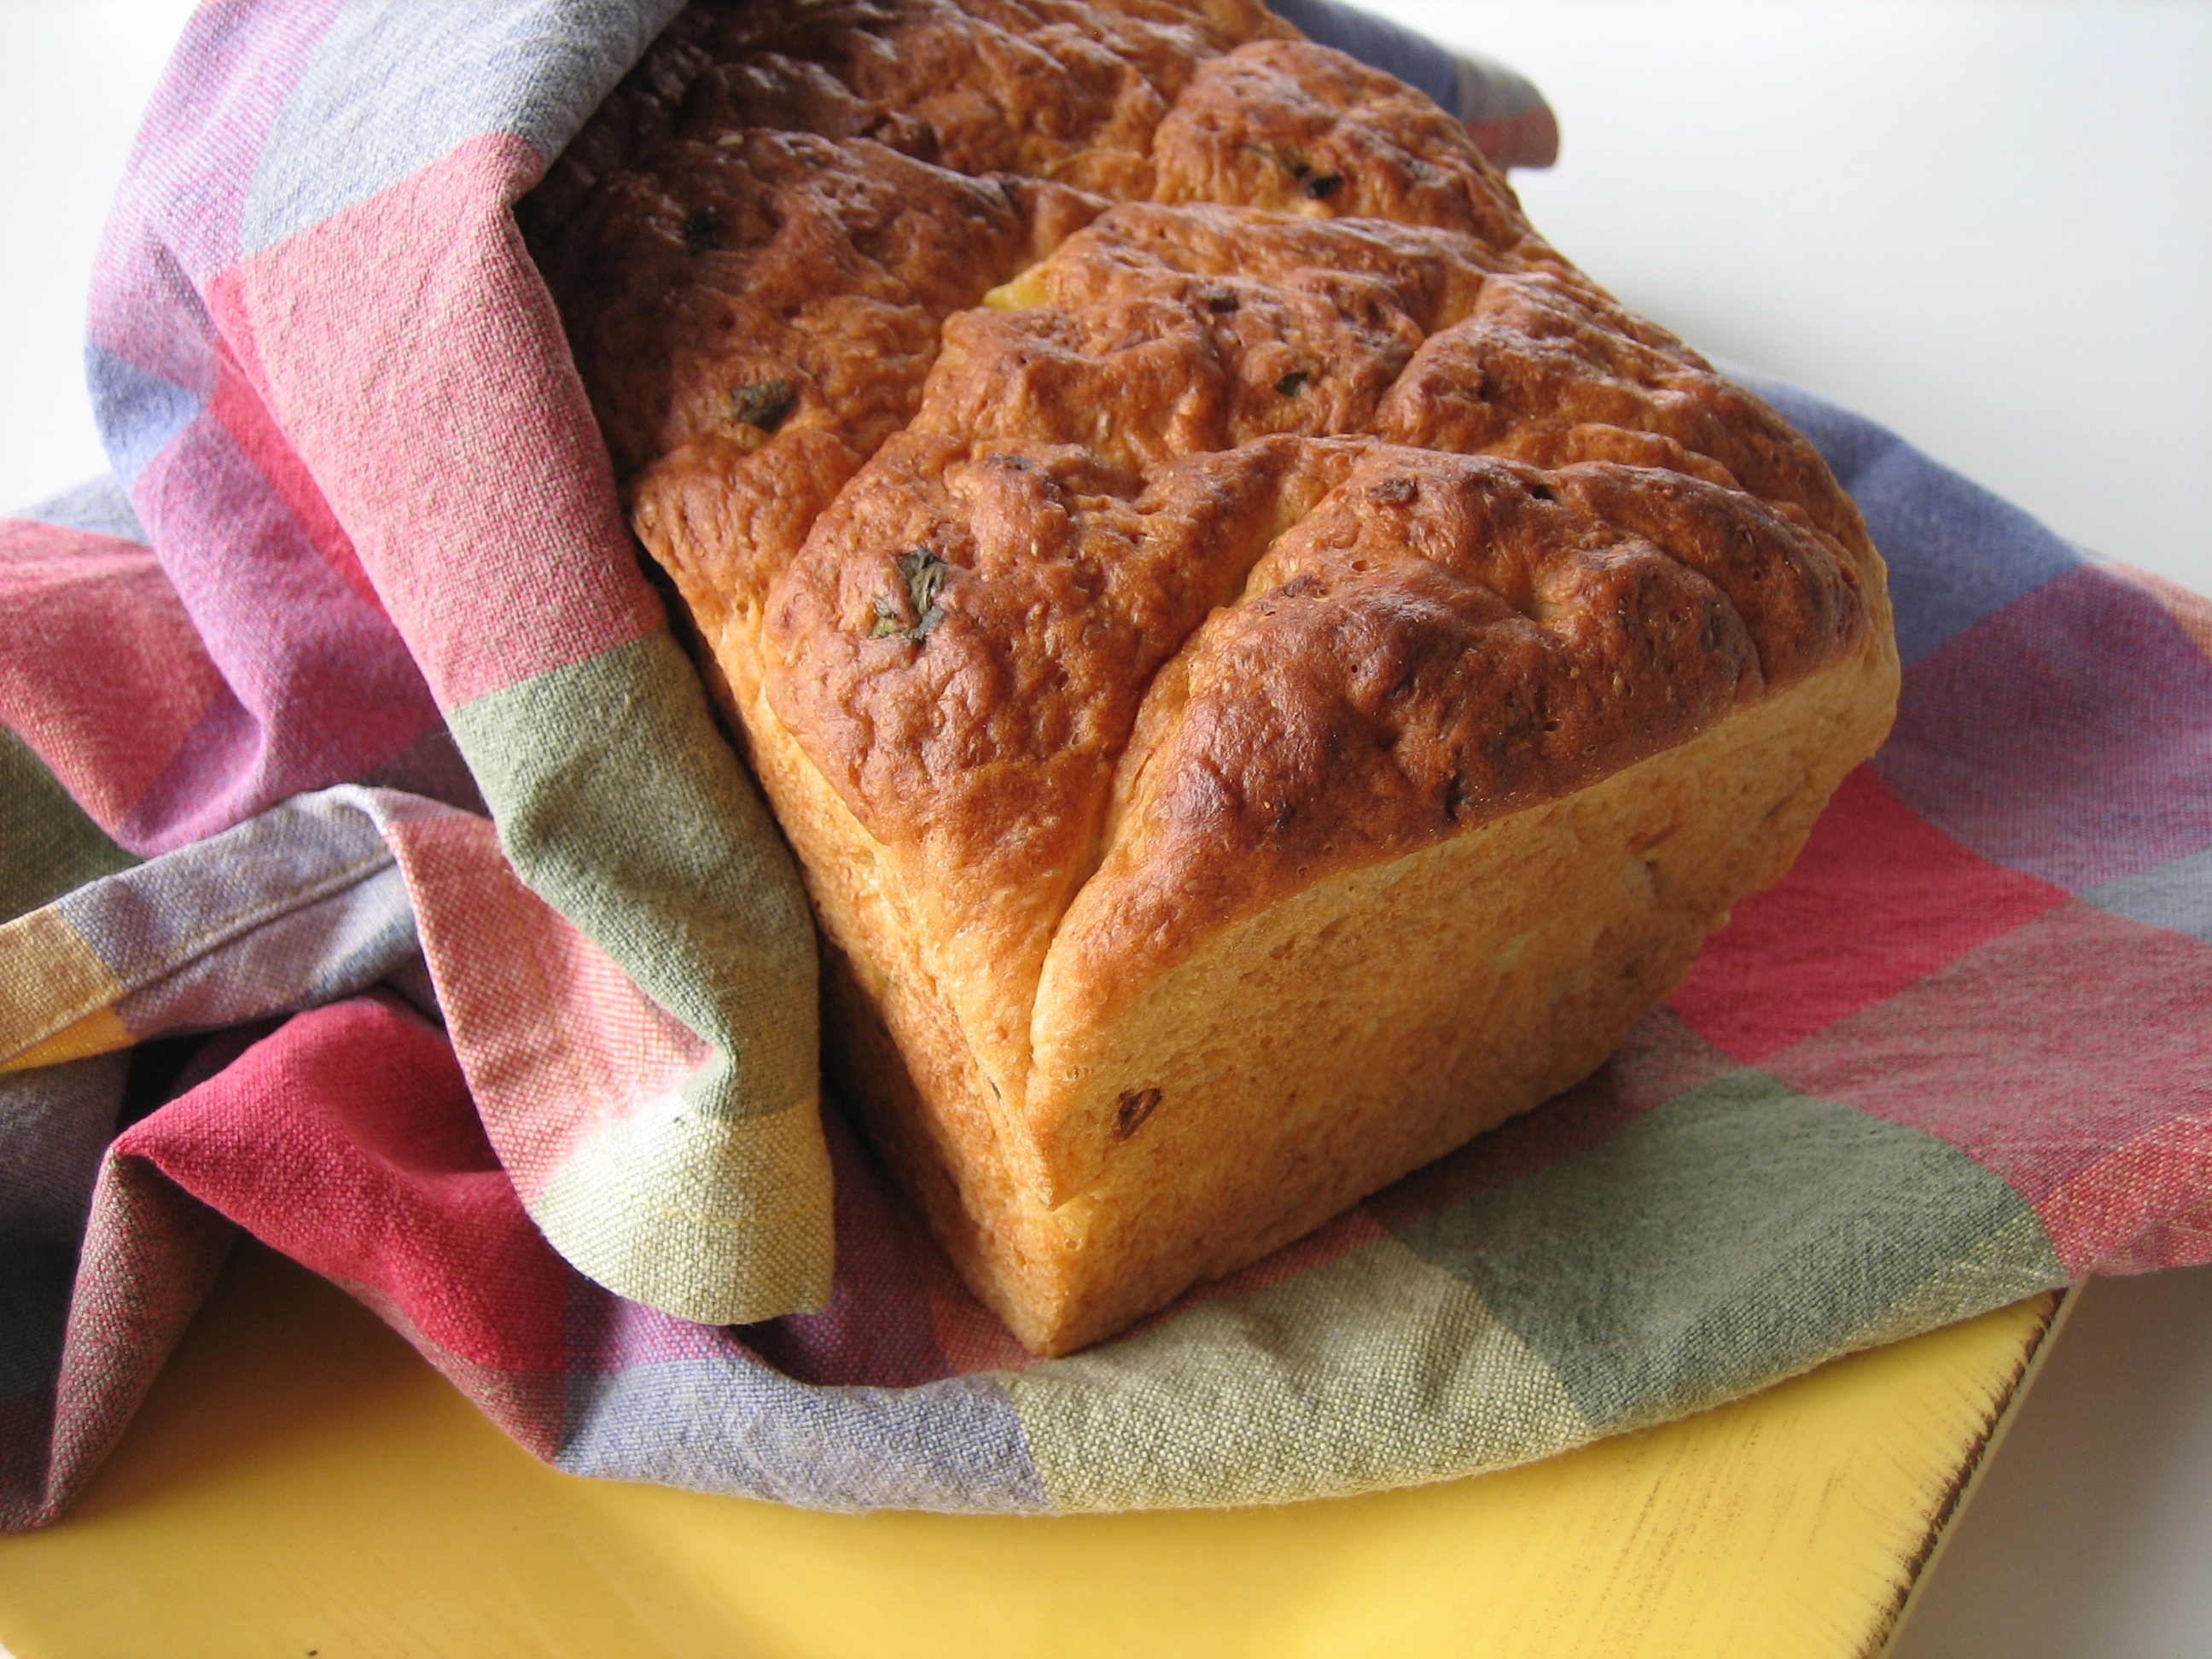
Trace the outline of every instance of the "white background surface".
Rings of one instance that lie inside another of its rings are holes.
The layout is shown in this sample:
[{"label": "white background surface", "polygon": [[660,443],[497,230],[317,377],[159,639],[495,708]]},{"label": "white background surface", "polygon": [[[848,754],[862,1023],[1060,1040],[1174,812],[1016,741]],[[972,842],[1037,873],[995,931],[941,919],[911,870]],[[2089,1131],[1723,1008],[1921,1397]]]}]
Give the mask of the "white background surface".
[{"label": "white background surface", "polygon": [[[1547,89],[1565,131],[1560,166],[1516,179],[1536,224],[1601,282],[1704,349],[1777,373],[1875,416],[2089,548],[2212,591],[2212,0],[1765,0],[1754,4],[1649,0],[1382,0],[1378,9],[1513,62]],[[2212,1656],[2212,1269],[2093,1285],[1944,1558],[1898,1650],[1899,1659],[2179,1659]],[[0,0],[0,507],[22,505],[105,469],[81,389],[82,301],[101,220],[144,100],[188,7],[182,0]]]}]

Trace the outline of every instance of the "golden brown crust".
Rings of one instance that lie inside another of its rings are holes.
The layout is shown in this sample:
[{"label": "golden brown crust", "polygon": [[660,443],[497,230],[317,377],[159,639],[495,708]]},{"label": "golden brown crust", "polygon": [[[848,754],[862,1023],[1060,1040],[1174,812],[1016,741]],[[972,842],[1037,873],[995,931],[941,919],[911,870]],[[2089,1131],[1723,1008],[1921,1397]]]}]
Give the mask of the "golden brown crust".
[{"label": "golden brown crust", "polygon": [[1154,137],[1155,198],[1162,202],[1236,203],[1286,213],[1376,220],[1460,231],[1502,250],[1536,243],[1512,193],[1478,151],[1465,128],[1405,83],[1337,53],[1300,42],[1259,41],[1205,64]]},{"label": "golden brown crust", "polygon": [[1498,816],[1564,795],[1698,734],[1741,706],[1844,654],[1869,629],[1856,569],[1839,548],[1747,495],[1685,476],[1590,462],[1547,473],[1516,462],[1378,446],[1364,452],[1345,482],[1255,567],[1245,601],[1213,615],[1185,648],[1121,809],[1122,829],[1066,932],[1067,948],[1111,957],[1110,983],[1138,985],[1214,928],[1336,872],[1400,855]]},{"label": "golden brown crust", "polygon": [[1469,453],[1500,453],[1548,468],[1582,460],[1609,460],[1685,473],[1803,510],[1817,528],[1846,545],[1857,565],[1868,550],[1858,514],[1812,446],[1758,398],[1724,380],[1672,337],[1626,310],[1571,269],[1539,267],[1493,275],[1466,315],[1426,338],[1378,411],[1376,434],[1393,442]]},{"label": "golden brown crust", "polygon": [[1301,1234],[1375,1188],[1574,1082],[1615,1048],[1643,1009],[1672,988],[1729,904],[1784,871],[1843,769],[1878,737],[1887,714],[1865,686],[1883,678],[1881,643],[1870,635],[1848,659],[1740,710],[1704,734],[1573,794],[1514,813],[1404,857],[1322,878],[1284,903],[1214,933],[1111,1020],[1091,1019],[1060,969],[1082,966],[1057,951],[1042,990],[1037,1095],[1055,1091],[1062,1108],[1044,1146],[1067,1194],[1054,1206],[945,1090],[933,1049],[883,1042],[875,1012],[897,1004],[902,987],[884,979],[865,990],[831,963],[833,1028],[858,1035],[832,1049],[831,1069],[899,1164],[963,1273],[1026,1344],[1060,1353],[1109,1334],[1196,1279],[1223,1274]]},{"label": "golden brown crust", "polygon": [[699,437],[718,436],[757,448],[784,431],[829,428],[863,455],[908,421],[945,317],[980,300],[989,272],[1032,258],[1040,216],[1060,234],[1066,195],[1027,180],[966,177],[917,161],[866,137],[837,142],[810,134],[745,131],[712,143],[678,140],[660,149],[653,173],[623,173],[588,196],[561,245],[568,257],[547,261],[601,426],[623,476]]},{"label": "golden brown crust", "polygon": [[1436,320],[1472,301],[1492,252],[1469,237],[1376,222],[1313,220],[1212,204],[1170,208],[1146,204],[1115,207],[1021,278],[1016,296],[1036,303],[966,313],[947,320],[943,349],[915,416],[915,426],[996,443],[1079,442],[1121,466],[1139,468],[1194,453],[1224,450],[1276,432],[1321,435],[1371,432],[1379,406]]},{"label": "golden brown crust", "polygon": [[[1585,933],[1558,941],[1545,994],[1574,1002],[1577,951],[1638,939],[1645,964],[1567,1040],[1519,1055],[1482,1111],[1589,1066],[1639,1000],[1662,994],[1742,884],[1768,879],[1838,775],[1880,734],[1895,680],[1881,569],[1854,508],[1804,439],[1666,332],[1626,312],[1538,239],[1463,129],[1409,88],[1288,33],[1249,0],[827,0],[687,11],[579,141],[525,213],[647,547],[676,579],[816,893],[854,1030],[935,1223],[1028,1340],[1058,1346],[1332,1206],[1482,1125],[1437,1105],[1394,1129],[1372,1115],[1269,1139],[1266,1067],[1241,1069],[1217,1109],[1261,1161],[1206,1189],[1245,1208],[1268,1179],[1306,1195],[1236,1226],[1144,1188],[1160,1145],[1196,1159],[1189,1122],[1145,1130],[1161,1099],[1115,1034],[1174,1025],[1164,989],[1269,972],[1249,952],[1326,894],[1385,893],[1440,847],[1540,845],[1587,799],[1610,801],[1609,871]],[[1638,899],[1619,780],[1673,755],[1721,755],[1802,701],[1829,746],[1759,772],[1762,819],[1732,853],[1724,826],[1702,822],[1674,900]],[[1437,995],[1491,995],[1439,934]]]},{"label": "golden brown crust", "polygon": [[859,823],[888,850],[917,929],[942,943],[937,975],[975,1035],[980,1057],[1004,1097],[1018,1098],[1027,1066],[1027,1001],[1060,917],[1097,854],[1115,771],[1152,675],[1212,610],[1230,601],[1278,528],[1283,477],[1301,458],[1285,440],[1189,457],[1138,481],[1075,447],[1033,445],[1012,453],[913,431],[892,441],[830,510],[774,592],[764,653],[767,702]]}]

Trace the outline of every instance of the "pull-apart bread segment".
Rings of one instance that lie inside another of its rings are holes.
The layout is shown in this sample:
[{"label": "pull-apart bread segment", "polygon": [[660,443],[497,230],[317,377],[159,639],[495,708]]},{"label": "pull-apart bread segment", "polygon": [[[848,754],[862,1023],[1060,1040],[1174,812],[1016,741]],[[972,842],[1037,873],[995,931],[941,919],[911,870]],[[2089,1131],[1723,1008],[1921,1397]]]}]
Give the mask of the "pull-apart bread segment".
[{"label": "pull-apart bread segment", "polygon": [[804,866],[824,935],[832,1073],[978,1294],[1037,1352],[1077,1348],[1294,1238],[1372,1190],[1586,1076],[1681,975],[1734,902],[1781,875],[1834,787],[1887,731],[1898,676],[1881,565],[1851,504],[1805,441],[1667,333],[1626,313],[1539,240],[1462,129],[1416,91],[1311,44],[1250,4],[1158,0],[766,1],[683,15],[525,207],[644,543],[683,597],[715,685]]}]

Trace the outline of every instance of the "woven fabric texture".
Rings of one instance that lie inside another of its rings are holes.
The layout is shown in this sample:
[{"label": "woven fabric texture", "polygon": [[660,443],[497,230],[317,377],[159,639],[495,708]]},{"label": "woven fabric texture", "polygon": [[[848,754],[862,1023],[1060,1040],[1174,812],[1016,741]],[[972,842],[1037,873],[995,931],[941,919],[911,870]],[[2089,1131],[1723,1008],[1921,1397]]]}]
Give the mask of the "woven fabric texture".
[{"label": "woven fabric texture", "polygon": [[[604,0],[468,8],[240,3],[197,13],[151,112],[110,232],[92,308],[92,386],[118,475],[0,525],[0,1524],[47,1521],[105,1455],[242,1226],[359,1295],[525,1446],[566,1469],[831,1506],[1049,1511],[1280,1501],[1493,1469],[1738,1395],[1837,1354],[1961,1318],[2076,1277],[2212,1261],[2212,602],[2075,551],[1875,426],[1784,386],[1759,386],[1834,465],[1891,563],[1906,684],[1894,736],[1842,789],[1792,874],[1740,908],[1679,992],[1593,1079],[1116,1340],[1071,1358],[1036,1362],[964,1291],[817,1089],[813,944],[794,873],[635,562],[558,322],[509,210],[672,9]],[[1525,82],[1430,62],[1401,37],[1399,67],[1513,104],[1459,110],[1475,121],[1527,116]]]}]

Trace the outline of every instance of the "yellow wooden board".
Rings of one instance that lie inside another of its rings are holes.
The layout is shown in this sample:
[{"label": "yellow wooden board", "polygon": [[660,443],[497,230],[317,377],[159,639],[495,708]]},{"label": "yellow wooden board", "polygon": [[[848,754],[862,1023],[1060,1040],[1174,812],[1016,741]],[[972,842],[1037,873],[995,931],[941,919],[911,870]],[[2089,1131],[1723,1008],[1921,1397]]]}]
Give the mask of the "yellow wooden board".
[{"label": "yellow wooden board", "polygon": [[1033,1519],[891,1514],[839,1516],[561,1475],[515,1449],[398,1339],[341,1294],[258,1247],[243,1245],[113,1458],[60,1525],[0,1542],[0,1638],[19,1659],[515,1659],[775,1655],[780,1658],[1029,1656],[1594,1656],[1765,1655],[1858,1659],[1876,1650],[2054,1318],[2054,1296],[1832,1364],[1740,1404],[1502,1474],[1403,1492],[1267,1510]]}]

